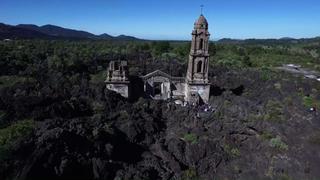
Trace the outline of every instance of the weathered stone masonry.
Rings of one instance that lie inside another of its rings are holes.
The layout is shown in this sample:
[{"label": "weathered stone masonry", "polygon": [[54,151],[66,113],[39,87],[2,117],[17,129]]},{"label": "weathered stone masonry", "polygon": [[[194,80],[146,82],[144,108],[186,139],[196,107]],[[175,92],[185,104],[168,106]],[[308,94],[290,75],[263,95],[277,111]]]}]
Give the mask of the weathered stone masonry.
[{"label": "weathered stone masonry", "polygon": [[[209,47],[209,40],[210,34],[208,31],[208,23],[206,19],[202,14],[194,24],[194,29],[192,32],[192,42],[189,57],[187,73],[186,77],[173,77],[168,74],[158,70],[141,77],[144,83],[144,93],[146,97],[157,100],[178,99],[186,101],[192,104],[198,104],[202,102],[206,103],[209,101],[210,89],[210,83],[208,79],[209,61],[209,55],[208,51]],[[127,62],[125,61],[111,61],[109,67],[106,82],[107,89],[120,93],[123,96],[128,98],[130,95],[130,82],[128,81]]]}]

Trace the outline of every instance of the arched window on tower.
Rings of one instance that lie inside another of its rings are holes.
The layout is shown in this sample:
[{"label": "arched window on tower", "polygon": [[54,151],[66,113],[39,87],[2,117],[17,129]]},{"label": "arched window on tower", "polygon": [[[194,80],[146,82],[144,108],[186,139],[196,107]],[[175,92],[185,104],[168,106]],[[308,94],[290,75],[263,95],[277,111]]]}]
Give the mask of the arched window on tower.
[{"label": "arched window on tower", "polygon": [[202,61],[199,61],[197,64],[197,73],[201,73],[202,71]]},{"label": "arched window on tower", "polygon": [[119,63],[120,62],[115,61],[114,64],[114,70],[120,70]]},{"label": "arched window on tower", "polygon": [[201,38],[200,40],[199,49],[202,50],[203,48],[203,39]]}]

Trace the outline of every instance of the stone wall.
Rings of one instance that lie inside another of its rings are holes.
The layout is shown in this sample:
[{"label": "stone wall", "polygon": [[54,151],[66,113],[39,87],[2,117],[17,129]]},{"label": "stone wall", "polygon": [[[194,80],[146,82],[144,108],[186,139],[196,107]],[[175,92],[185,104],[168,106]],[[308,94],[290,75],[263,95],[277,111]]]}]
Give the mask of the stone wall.
[{"label": "stone wall", "polygon": [[195,102],[195,101],[197,97],[195,96],[199,96],[204,103],[208,103],[210,95],[210,84],[187,84],[186,87],[186,96],[185,100],[192,104],[196,103],[196,104],[200,102]]},{"label": "stone wall", "polygon": [[[154,99],[161,99],[165,100],[170,98],[171,96],[171,90],[170,79],[166,77],[158,76],[153,76],[145,80],[145,85],[144,89],[147,97],[151,97]],[[160,89],[160,92],[156,92],[159,91]]]},{"label": "stone wall", "polygon": [[113,84],[108,84],[107,83],[106,88],[110,90],[118,93],[122,96],[126,98],[129,98],[129,84],[127,83],[123,83],[119,84],[121,83],[115,84],[115,83]]}]

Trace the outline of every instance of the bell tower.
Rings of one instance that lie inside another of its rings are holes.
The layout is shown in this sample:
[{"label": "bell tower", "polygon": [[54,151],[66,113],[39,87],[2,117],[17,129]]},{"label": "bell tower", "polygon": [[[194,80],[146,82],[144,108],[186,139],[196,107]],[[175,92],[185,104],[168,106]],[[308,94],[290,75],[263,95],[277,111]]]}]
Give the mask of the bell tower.
[{"label": "bell tower", "polygon": [[210,34],[208,31],[208,23],[205,17],[201,14],[197,21],[196,21],[194,25],[194,29],[192,32],[192,39],[191,48],[189,56],[188,67],[186,81],[186,101],[194,103],[195,99],[199,99],[206,103],[209,101],[210,86],[208,78],[209,58],[209,40]]},{"label": "bell tower", "polygon": [[190,53],[189,58],[188,67],[187,78],[188,82],[201,83],[208,83],[208,77],[209,55],[208,51],[209,45],[209,39],[210,35],[208,31],[208,25],[207,21],[203,15],[200,15],[199,19],[195,22],[194,26],[194,30],[192,32],[192,40]]}]

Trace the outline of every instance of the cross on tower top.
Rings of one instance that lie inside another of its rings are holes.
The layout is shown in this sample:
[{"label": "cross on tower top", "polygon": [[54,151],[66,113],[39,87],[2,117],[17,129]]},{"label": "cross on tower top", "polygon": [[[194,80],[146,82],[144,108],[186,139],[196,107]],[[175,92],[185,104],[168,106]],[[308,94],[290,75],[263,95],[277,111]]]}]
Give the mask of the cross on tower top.
[{"label": "cross on tower top", "polygon": [[203,9],[204,5],[200,5],[201,9],[201,14],[203,14]]}]

